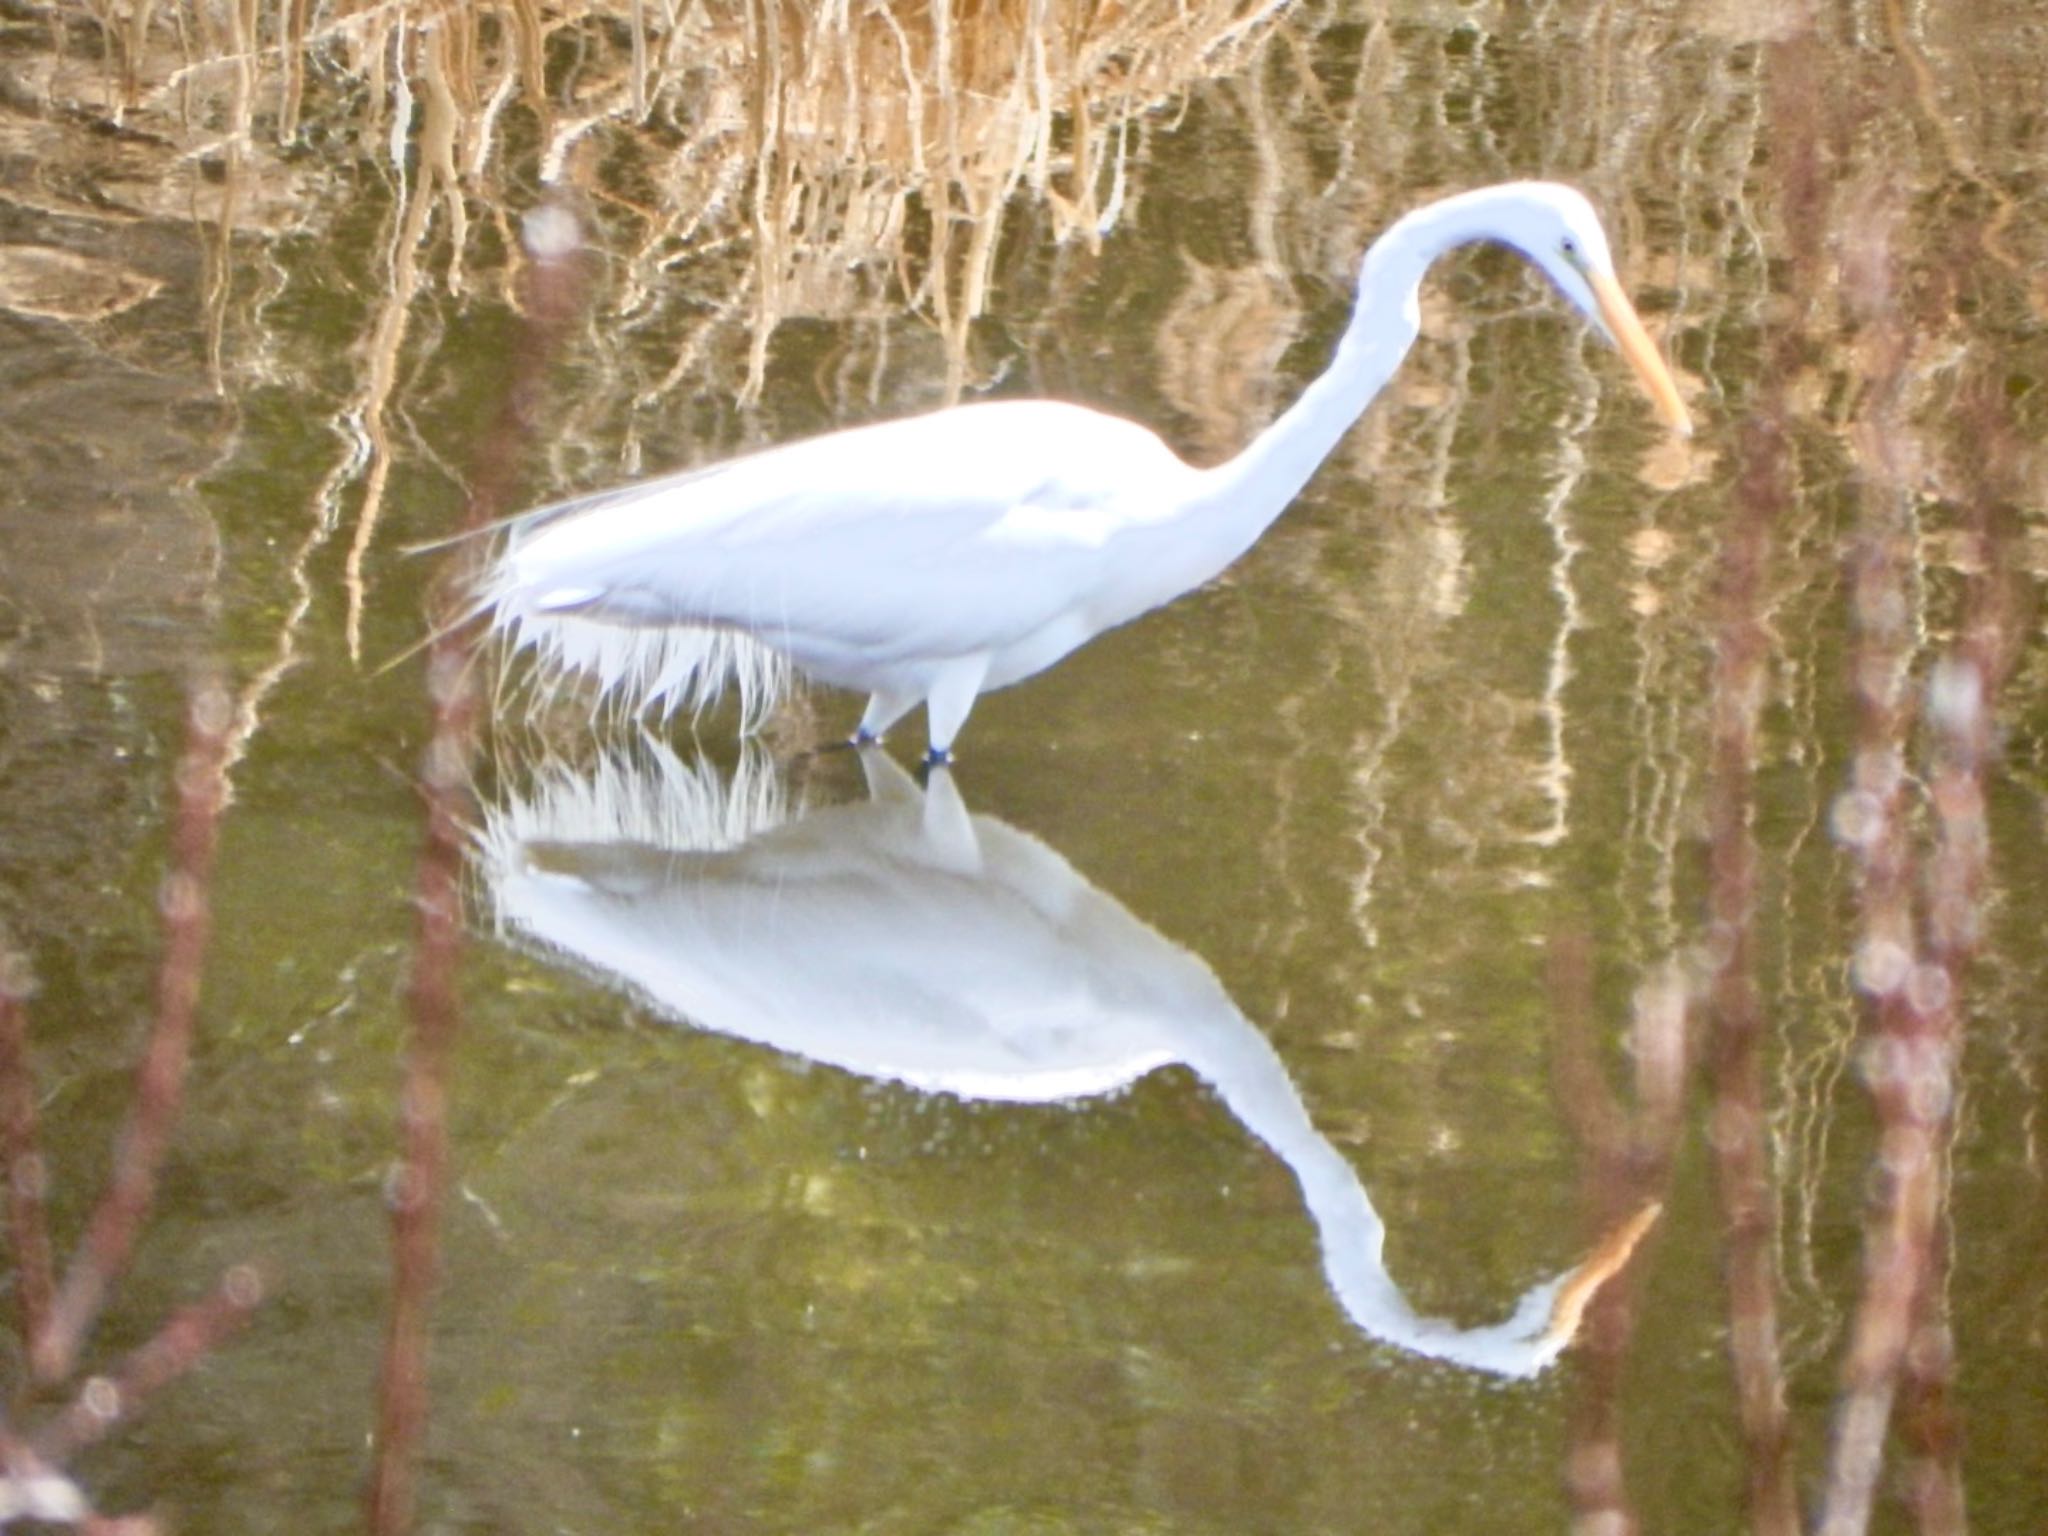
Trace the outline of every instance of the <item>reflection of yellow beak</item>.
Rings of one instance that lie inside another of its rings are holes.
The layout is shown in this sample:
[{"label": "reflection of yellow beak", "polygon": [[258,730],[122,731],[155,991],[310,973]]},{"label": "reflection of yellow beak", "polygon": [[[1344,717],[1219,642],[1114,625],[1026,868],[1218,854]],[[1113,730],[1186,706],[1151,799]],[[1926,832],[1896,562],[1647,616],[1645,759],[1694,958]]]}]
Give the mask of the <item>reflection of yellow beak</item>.
[{"label": "reflection of yellow beak", "polygon": [[1612,276],[1596,271],[1585,272],[1601,313],[1622,354],[1635,371],[1660,415],[1678,436],[1691,436],[1690,417],[1669,371],[1644,328],[1632,304]]},{"label": "reflection of yellow beak", "polygon": [[1588,1306],[1601,1287],[1625,1265],[1640,1241],[1661,1214],[1662,1202],[1650,1202],[1603,1240],[1597,1249],[1570,1275],[1553,1302],[1550,1323],[1545,1335],[1545,1340],[1568,1345],[1576,1334]]}]

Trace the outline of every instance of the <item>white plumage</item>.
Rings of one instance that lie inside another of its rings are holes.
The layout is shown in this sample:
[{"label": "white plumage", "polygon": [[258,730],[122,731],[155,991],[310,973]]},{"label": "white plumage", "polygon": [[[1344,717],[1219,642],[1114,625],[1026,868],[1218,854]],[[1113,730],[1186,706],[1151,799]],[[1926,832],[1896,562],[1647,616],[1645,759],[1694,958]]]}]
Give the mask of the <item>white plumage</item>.
[{"label": "white plumage", "polygon": [[1085,641],[1205,583],[1241,554],[1282,511],[1404,358],[1419,329],[1418,285],[1437,254],[1473,240],[1503,240],[1534,261],[1572,303],[1616,340],[1673,428],[1688,429],[1676,388],[1618,285],[1599,220],[1580,193],[1551,184],[1515,183],[1443,199],[1402,218],[1366,253],[1356,308],[1330,368],[1238,457],[1207,471],[1188,466],[1146,427],[1086,407],[1039,400],[987,402],[851,429],[542,509],[514,521],[478,592],[496,627],[551,668],[590,674],[600,691],[637,708],[699,707],[736,680],[748,724],[758,721],[794,667],[817,680],[871,695],[856,739],[875,739],[920,701],[927,705],[932,756],[943,760],[977,696],[1042,671]]}]

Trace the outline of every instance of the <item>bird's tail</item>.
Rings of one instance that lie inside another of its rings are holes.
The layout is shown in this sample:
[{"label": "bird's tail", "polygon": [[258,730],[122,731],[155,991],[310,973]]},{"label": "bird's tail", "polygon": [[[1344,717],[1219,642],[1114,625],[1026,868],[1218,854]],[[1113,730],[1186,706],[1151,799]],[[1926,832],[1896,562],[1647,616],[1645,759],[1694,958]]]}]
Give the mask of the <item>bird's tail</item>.
[{"label": "bird's tail", "polygon": [[476,607],[503,642],[508,660],[530,651],[535,705],[545,708],[571,686],[589,686],[597,707],[616,706],[631,715],[669,718],[681,710],[697,716],[732,692],[737,695],[742,734],[751,734],[760,728],[792,690],[792,670],[786,657],[742,632],[725,628],[620,623],[571,607],[546,607],[519,583],[507,551],[487,564],[478,582]]}]

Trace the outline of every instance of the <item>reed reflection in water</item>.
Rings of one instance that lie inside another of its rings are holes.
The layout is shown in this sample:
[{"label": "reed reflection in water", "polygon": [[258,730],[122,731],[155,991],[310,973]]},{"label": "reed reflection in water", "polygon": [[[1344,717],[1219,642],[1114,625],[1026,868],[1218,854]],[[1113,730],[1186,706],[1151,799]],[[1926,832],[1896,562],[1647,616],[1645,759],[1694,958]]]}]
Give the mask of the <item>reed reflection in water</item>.
[{"label": "reed reflection in water", "polygon": [[758,754],[746,757],[730,790],[707,763],[688,766],[650,739],[638,764],[616,750],[588,774],[559,768],[488,815],[479,858],[498,926],[636,992],[673,1017],[854,1073],[960,1098],[1031,1104],[1079,1100],[1110,1093],[1163,1066],[1185,1064],[1292,1170],[1317,1229],[1328,1283],[1358,1329],[1405,1351],[1509,1378],[1536,1375],[1569,1345],[1590,1297],[1626,1260],[1656,1212],[1638,1212],[1577,1268],[1529,1288],[1501,1324],[1465,1329],[1415,1312],[1385,1267],[1385,1227],[1350,1162],[1319,1132],[1278,1054],[1201,960],[1142,922],[1040,840],[966,806],[948,769],[933,769],[923,789],[878,747],[859,751],[868,799],[785,818],[788,804]]}]

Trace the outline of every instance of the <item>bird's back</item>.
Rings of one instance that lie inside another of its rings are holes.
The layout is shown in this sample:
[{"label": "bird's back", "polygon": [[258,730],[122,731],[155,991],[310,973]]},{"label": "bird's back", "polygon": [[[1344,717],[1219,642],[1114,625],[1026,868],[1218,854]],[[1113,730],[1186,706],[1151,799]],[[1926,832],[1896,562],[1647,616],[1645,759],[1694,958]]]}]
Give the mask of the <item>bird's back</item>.
[{"label": "bird's back", "polygon": [[685,624],[822,634],[848,646],[944,647],[946,636],[913,634],[915,611],[967,599],[983,606],[969,622],[1002,623],[990,600],[1024,626],[1036,621],[1023,610],[1055,601],[1050,570],[1034,582],[1033,568],[1069,566],[1162,503],[1161,492],[1191,471],[1146,428],[1086,408],[1041,400],[978,404],[834,433],[548,508],[513,526],[489,596],[516,600],[528,614],[561,613],[617,624]]},{"label": "bird's back", "polygon": [[515,552],[546,548],[554,560],[629,558],[670,549],[682,542],[737,550],[836,535],[905,529],[916,522],[942,520],[956,530],[987,526],[1015,507],[1108,509],[1158,476],[1188,471],[1147,427],[1086,407],[1056,401],[1018,400],[981,403],[847,429],[542,508],[513,525]]}]

